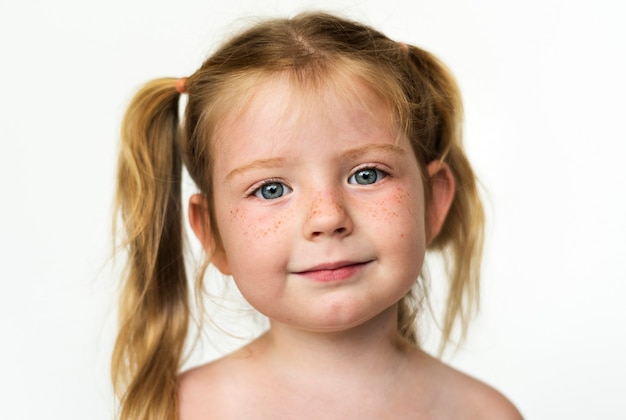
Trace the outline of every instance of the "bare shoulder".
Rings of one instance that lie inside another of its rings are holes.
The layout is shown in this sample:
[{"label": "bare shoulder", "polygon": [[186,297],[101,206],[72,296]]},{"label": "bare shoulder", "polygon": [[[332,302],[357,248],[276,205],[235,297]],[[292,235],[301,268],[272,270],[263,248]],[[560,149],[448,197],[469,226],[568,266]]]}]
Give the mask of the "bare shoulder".
[{"label": "bare shoulder", "polygon": [[522,416],[515,406],[501,393],[487,384],[465,375],[461,374],[466,377],[467,384],[465,385],[468,398],[464,402],[467,408],[467,412],[472,413],[472,418],[487,420],[521,420]]},{"label": "bare shoulder", "polygon": [[523,419],[522,415],[512,403],[502,394],[494,388],[427,355],[428,363],[431,378],[435,378],[437,396],[436,400],[441,402],[441,411],[448,413],[444,417],[456,418],[490,420],[519,420]]},{"label": "bare shoulder", "polygon": [[221,381],[219,381],[219,362],[213,362],[189,370],[178,376],[178,394],[179,416],[180,420],[186,420],[200,418],[214,405],[212,400],[218,397],[221,393]]},{"label": "bare shoulder", "polygon": [[245,361],[240,352],[223,358],[191,369],[180,374],[178,378],[178,389],[179,419],[188,420],[212,418],[228,418],[227,414],[233,409],[229,405],[234,401],[233,396],[240,392],[242,379],[242,360]]}]

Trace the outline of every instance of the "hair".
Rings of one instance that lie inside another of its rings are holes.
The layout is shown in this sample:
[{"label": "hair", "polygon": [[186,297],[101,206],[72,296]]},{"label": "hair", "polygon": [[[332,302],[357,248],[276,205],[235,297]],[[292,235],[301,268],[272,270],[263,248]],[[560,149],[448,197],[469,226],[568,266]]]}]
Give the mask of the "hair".
[{"label": "hair", "polygon": [[[212,179],[213,156],[211,144],[221,120],[243,106],[246,97],[259,83],[279,75],[287,75],[295,86],[302,88],[347,75],[358,80],[388,104],[399,133],[408,137],[422,171],[429,162],[440,160],[448,165],[454,177],[456,188],[454,199],[441,230],[428,249],[442,252],[448,268],[449,290],[442,325],[443,347],[449,341],[457,324],[463,339],[471,318],[477,308],[484,219],[475,176],[463,150],[461,138],[462,108],[460,94],[453,77],[440,61],[422,49],[396,42],[370,27],[323,13],[305,13],[292,18],[265,21],[239,34],[218,49],[184,84],[188,99],[183,120],[179,122],[177,79],[171,78],[157,79],[146,84],[133,98],[123,121],[118,171],[115,216],[121,215],[124,236],[121,241],[128,252],[127,271],[124,277],[119,314],[119,331],[112,359],[112,376],[115,389],[121,401],[121,419],[171,419],[177,416],[177,378],[189,329],[190,297],[185,269],[183,216],[181,212],[181,173],[184,165],[209,205],[205,222],[212,233],[216,249],[222,246],[213,210]],[[417,344],[416,318],[421,304],[412,291],[399,302],[398,329],[402,336]],[[196,297],[201,293],[204,273],[210,259],[210,254],[194,282]],[[424,171],[424,182],[430,182]]]}]

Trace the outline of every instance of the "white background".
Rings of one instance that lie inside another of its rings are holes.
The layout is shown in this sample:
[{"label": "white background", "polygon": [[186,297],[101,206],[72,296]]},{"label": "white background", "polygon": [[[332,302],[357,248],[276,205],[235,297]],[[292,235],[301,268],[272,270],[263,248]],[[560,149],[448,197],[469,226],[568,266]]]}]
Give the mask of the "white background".
[{"label": "white background", "polygon": [[[523,2],[442,0],[253,1],[155,1],[0,1],[0,282],[0,417],[8,419],[111,419],[114,409],[107,370],[114,334],[116,269],[110,264],[110,219],[119,125],[125,105],[137,87],[152,77],[190,75],[219,41],[248,21],[246,17],[286,15],[312,7],[334,11],[375,26],[393,38],[425,47],[441,57],[456,74],[466,100],[466,147],[486,190],[489,221],[484,273],[482,313],[471,329],[469,340],[449,362],[502,390],[529,419],[626,419],[625,307],[626,211],[625,127],[626,17],[624,2],[537,0]],[[191,362],[227,346],[218,344]]]}]

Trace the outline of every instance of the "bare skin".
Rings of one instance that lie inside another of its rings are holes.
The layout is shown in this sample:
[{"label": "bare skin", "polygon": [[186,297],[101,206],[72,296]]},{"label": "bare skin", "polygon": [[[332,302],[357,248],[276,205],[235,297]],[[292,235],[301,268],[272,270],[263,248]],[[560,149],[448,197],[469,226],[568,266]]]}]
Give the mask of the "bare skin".
[{"label": "bare skin", "polygon": [[384,419],[522,419],[521,415],[509,401],[494,389],[446,365],[426,354],[397,335],[394,324],[395,308],[391,308],[382,315],[348,332],[323,334],[292,330],[289,326],[273,324],[271,330],[240,350],[224,358],[186,372],[180,378],[180,420],[213,419]]},{"label": "bare skin", "polygon": [[214,419],[520,419],[518,411],[498,392],[428,356],[398,335],[397,302],[405,296],[418,278],[426,248],[439,231],[454,194],[454,178],[444,162],[429,162],[424,171],[431,180],[429,213],[425,209],[423,175],[407,137],[397,137],[386,104],[352,78],[340,81],[344,87],[352,85],[355,99],[340,95],[329,85],[310,98],[301,96],[286,79],[279,77],[260,87],[241,114],[233,115],[213,146],[216,158],[214,169],[215,216],[223,243],[216,249],[212,236],[201,215],[210,211],[202,196],[191,197],[189,222],[215,265],[223,274],[230,274],[248,302],[271,320],[268,332],[232,355],[184,373],[180,378],[180,416],[181,420]]}]

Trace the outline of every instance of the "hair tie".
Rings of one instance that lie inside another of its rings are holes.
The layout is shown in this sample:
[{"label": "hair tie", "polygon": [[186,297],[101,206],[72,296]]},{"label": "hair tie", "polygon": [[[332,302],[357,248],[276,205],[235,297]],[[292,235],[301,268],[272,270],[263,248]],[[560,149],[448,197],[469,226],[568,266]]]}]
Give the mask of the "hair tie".
[{"label": "hair tie", "polygon": [[408,54],[409,50],[409,49],[406,43],[402,42],[398,42],[398,44],[400,48],[405,55]]},{"label": "hair tie", "polygon": [[176,89],[179,94],[183,94],[186,93],[186,84],[187,78],[185,77],[181,77],[183,78],[179,78],[176,82]]}]

